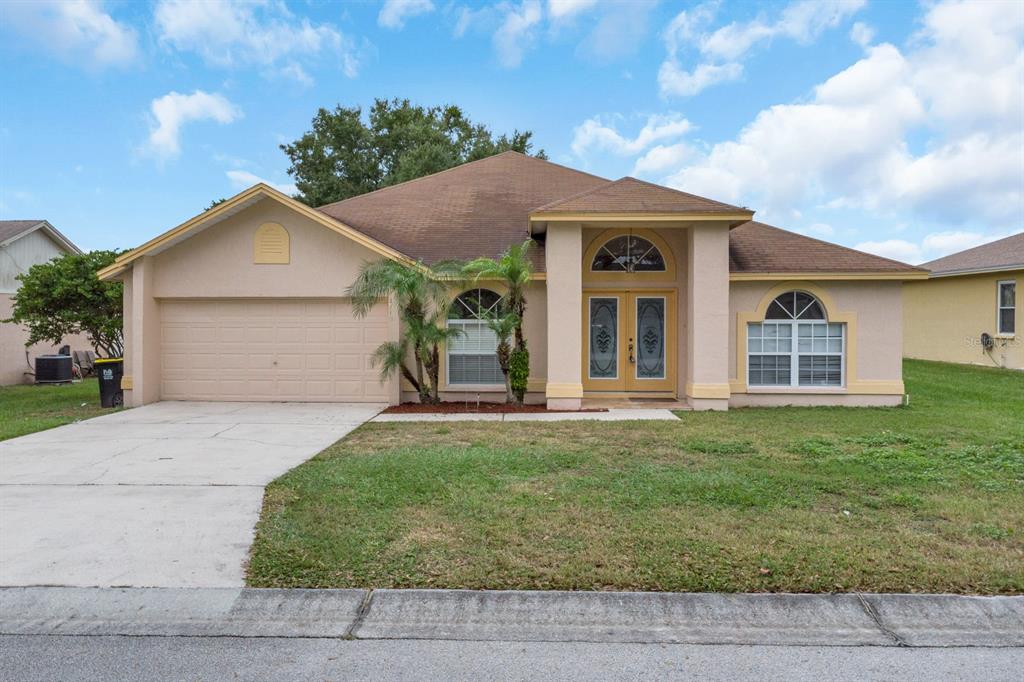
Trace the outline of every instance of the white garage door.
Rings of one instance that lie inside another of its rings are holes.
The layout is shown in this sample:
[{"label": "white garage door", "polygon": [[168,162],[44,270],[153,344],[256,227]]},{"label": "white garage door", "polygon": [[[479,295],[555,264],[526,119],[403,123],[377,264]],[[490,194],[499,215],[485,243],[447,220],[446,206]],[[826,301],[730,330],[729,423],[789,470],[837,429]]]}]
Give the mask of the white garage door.
[{"label": "white garage door", "polygon": [[378,371],[369,364],[373,351],[388,338],[388,318],[386,306],[377,306],[364,318],[355,318],[347,299],[301,300],[270,300],[162,301],[161,306],[161,398],[167,400],[313,401],[387,402],[389,386],[380,384]]}]

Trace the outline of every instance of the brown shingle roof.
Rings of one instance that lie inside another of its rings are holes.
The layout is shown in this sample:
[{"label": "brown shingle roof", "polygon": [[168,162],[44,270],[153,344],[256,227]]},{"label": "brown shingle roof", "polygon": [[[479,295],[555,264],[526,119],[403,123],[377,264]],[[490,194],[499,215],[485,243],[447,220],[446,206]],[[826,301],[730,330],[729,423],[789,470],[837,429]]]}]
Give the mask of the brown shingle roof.
[{"label": "brown shingle roof", "polygon": [[534,209],[535,213],[697,213],[703,214],[728,213],[753,213],[749,210],[629,177],[625,177],[569,197],[557,200]]},{"label": "brown shingle roof", "polygon": [[43,220],[2,220],[0,223],[0,243],[4,242],[27,231],[43,222]]},{"label": "brown shingle roof", "polygon": [[922,267],[928,268],[934,274],[949,274],[982,270],[998,270],[1024,268],[1024,232],[956,253],[925,263]]},{"label": "brown shingle roof", "polygon": [[[515,152],[506,152],[428,176],[320,207],[320,211],[411,257],[431,263],[447,259],[468,259],[484,256],[497,257],[506,247],[529,238],[529,212],[536,206],[607,184],[606,179]],[[538,257],[537,268],[543,269],[542,259]]]},{"label": "brown shingle roof", "polygon": [[924,272],[924,270],[907,264],[798,234],[752,220],[730,231],[730,273],[797,273],[806,272],[881,273]]}]

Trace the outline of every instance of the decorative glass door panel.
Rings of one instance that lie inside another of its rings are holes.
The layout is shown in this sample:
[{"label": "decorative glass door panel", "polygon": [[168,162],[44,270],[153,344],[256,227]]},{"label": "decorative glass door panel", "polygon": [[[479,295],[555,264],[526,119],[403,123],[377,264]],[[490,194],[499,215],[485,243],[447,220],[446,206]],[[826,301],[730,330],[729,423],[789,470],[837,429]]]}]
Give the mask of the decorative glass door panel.
[{"label": "decorative glass door panel", "polygon": [[615,380],[619,378],[619,345],[618,341],[619,327],[619,297],[590,297],[589,302],[590,309],[589,350],[589,378]]},{"label": "decorative glass door panel", "polygon": [[665,354],[665,297],[643,297],[637,296],[635,300],[636,308],[636,336],[635,359],[636,371],[635,375],[638,380],[664,379],[666,375]]}]

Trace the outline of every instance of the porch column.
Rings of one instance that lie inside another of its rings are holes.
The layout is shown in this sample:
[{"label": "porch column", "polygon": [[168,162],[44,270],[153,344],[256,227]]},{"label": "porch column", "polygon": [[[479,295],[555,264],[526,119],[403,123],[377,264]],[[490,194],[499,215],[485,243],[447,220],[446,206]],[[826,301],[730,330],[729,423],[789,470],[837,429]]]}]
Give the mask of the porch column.
[{"label": "porch column", "polygon": [[727,410],[730,391],[728,375],[729,331],[729,290],[728,227],[698,224],[689,229],[687,313],[687,378],[685,389],[688,402],[693,409]]},{"label": "porch column", "polygon": [[581,224],[549,224],[545,244],[545,257],[547,277],[547,340],[548,344],[546,396],[548,409],[580,409],[583,392],[581,380],[582,349],[582,232]]},{"label": "porch column", "polygon": [[126,395],[126,402],[131,406],[139,406],[160,400],[160,332],[159,306],[153,295],[153,275],[154,263],[151,257],[146,256],[135,261],[130,274],[131,286],[126,288],[125,316],[132,319],[125,327],[126,336],[130,335],[126,345],[127,356],[124,371],[129,377],[130,395]]}]

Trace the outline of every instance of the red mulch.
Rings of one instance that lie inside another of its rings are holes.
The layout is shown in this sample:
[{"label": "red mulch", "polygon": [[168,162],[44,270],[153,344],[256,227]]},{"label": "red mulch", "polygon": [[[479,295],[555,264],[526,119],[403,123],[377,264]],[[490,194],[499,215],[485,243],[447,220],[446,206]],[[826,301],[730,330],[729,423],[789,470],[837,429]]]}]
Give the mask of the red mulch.
[{"label": "red mulch", "polygon": [[543,405],[511,405],[503,403],[484,402],[478,403],[474,401],[468,403],[464,402],[444,402],[434,405],[415,403],[405,403],[388,407],[383,413],[388,414],[445,413],[486,413],[490,414],[509,413],[552,413],[575,412],[605,412],[607,409],[555,410],[549,410]]}]

